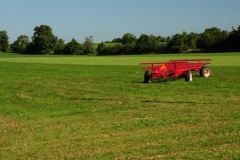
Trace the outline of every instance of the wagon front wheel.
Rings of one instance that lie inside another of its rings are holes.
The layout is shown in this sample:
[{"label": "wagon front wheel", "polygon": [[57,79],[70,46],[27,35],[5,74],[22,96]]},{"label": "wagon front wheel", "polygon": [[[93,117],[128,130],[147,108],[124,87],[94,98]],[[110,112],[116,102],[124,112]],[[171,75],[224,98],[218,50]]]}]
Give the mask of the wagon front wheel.
[{"label": "wagon front wheel", "polygon": [[211,69],[209,67],[205,66],[203,66],[200,70],[200,76],[203,77],[209,77],[211,73]]},{"label": "wagon front wheel", "polygon": [[151,75],[150,71],[145,71],[144,76],[144,82],[146,83],[150,83],[151,81]]},{"label": "wagon front wheel", "polygon": [[191,70],[187,70],[185,73],[185,80],[186,82],[191,81],[192,81],[192,74]]}]

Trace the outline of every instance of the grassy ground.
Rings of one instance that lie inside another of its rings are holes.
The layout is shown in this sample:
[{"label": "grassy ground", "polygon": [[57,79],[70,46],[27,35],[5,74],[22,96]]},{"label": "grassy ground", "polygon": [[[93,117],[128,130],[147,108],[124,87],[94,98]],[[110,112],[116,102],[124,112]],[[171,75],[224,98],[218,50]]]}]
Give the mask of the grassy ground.
[{"label": "grassy ground", "polygon": [[[210,54],[196,54],[117,56],[29,56],[0,53],[1,72],[0,82],[0,159],[240,159],[240,104],[239,100],[240,94],[239,74],[240,70],[240,53]],[[214,75],[208,78],[201,78],[198,73],[194,74],[193,81],[188,83],[181,79],[164,82],[155,81],[149,84],[143,84],[143,72],[139,63],[145,61],[162,61],[181,58],[212,58],[211,68]]]}]

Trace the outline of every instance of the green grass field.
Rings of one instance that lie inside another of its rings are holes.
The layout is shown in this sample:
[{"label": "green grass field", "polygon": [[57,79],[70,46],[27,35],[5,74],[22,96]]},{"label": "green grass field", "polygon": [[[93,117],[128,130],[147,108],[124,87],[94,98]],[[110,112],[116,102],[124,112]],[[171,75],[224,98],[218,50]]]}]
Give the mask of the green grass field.
[{"label": "green grass field", "polygon": [[[0,152],[0,159],[108,159],[228,159],[240,159],[240,53],[190,54],[140,55],[130,56],[32,56],[4,53],[0,53]],[[140,62],[157,61],[167,61],[171,59],[181,59],[183,58],[212,58],[212,62],[209,66],[213,74],[208,78],[202,78],[195,72],[192,82],[186,82],[182,79],[170,80],[166,82],[156,81],[147,84],[143,83],[143,77],[144,71],[141,70]]]}]

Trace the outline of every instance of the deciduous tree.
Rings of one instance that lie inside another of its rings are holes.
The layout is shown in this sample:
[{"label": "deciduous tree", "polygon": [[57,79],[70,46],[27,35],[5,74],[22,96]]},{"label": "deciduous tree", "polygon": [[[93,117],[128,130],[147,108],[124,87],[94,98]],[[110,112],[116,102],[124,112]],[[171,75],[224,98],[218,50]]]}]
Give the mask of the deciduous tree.
[{"label": "deciduous tree", "polygon": [[216,50],[218,48],[216,44],[220,42],[218,41],[222,41],[221,40],[222,35],[221,37],[222,32],[219,28],[214,27],[206,29],[205,30],[202,34],[201,32],[200,38],[197,42],[197,47],[203,49],[207,51],[214,50]]},{"label": "deciduous tree", "polygon": [[106,44],[105,46],[104,42],[101,42],[99,45],[98,43],[97,52],[98,55],[103,55],[107,53],[105,53],[106,51]]},{"label": "deciduous tree", "polygon": [[186,50],[187,48],[187,47],[184,42],[184,38],[183,36],[179,34],[175,34],[168,44],[168,45],[167,47],[169,52],[176,53],[180,53]]},{"label": "deciduous tree", "polygon": [[192,33],[189,33],[187,37],[187,41],[186,46],[187,44],[188,48],[192,49],[196,49],[197,47],[196,43],[199,39],[200,38],[200,34],[195,33],[191,32]]},{"label": "deciduous tree", "polygon": [[136,47],[137,51],[141,53],[149,51],[148,50],[148,44],[149,36],[145,34],[141,34],[138,40],[137,39]]},{"label": "deciduous tree", "polygon": [[120,38],[114,38],[112,41],[112,42],[117,43],[121,43],[122,41],[122,39]]},{"label": "deciduous tree", "polygon": [[83,49],[84,54],[88,55],[93,54],[94,56],[96,52],[95,51],[93,45],[94,45],[93,41],[93,37],[91,34],[89,37],[85,37],[85,39]]},{"label": "deciduous tree", "polygon": [[30,42],[29,39],[30,38],[26,35],[21,35],[16,39],[18,40],[16,40],[11,44],[11,48],[13,52],[20,53],[24,53],[26,50],[26,48]]},{"label": "deciduous tree", "polygon": [[73,37],[72,40],[68,43],[65,45],[65,53],[68,54],[83,54],[83,52],[81,44],[79,44]]},{"label": "deciduous tree", "polygon": [[134,54],[134,52],[136,44],[124,44],[126,45],[122,45],[121,48],[121,53],[126,54]]},{"label": "deciduous tree", "polygon": [[50,26],[44,25],[40,25],[42,26],[36,26],[34,29],[35,32],[34,33],[32,38],[34,43],[35,48],[35,52],[41,54],[46,54],[53,53],[55,45],[56,45],[58,39],[52,32],[52,28]]},{"label": "deciduous tree", "polygon": [[234,29],[232,26],[232,30],[229,34],[229,35],[226,40],[227,48],[230,49],[234,50],[235,51],[240,51],[240,26],[239,24],[238,29]]},{"label": "deciduous tree", "polygon": [[59,39],[56,45],[55,44],[54,53],[57,54],[64,54],[64,52],[65,44],[63,39]]},{"label": "deciduous tree", "polygon": [[158,42],[166,42],[167,40],[167,38],[166,37],[158,36],[157,38]]},{"label": "deciduous tree", "polygon": [[136,43],[137,39],[135,35],[130,33],[125,33],[127,34],[124,34],[121,40],[121,41],[123,45],[126,44],[132,44]]},{"label": "deciduous tree", "polygon": [[7,34],[7,31],[3,30],[4,31],[0,31],[0,51],[5,52],[7,52],[9,49],[9,40],[8,42],[9,38]]},{"label": "deciduous tree", "polygon": [[156,52],[158,47],[159,41],[158,43],[157,37],[151,34],[148,39],[147,45],[148,47],[148,51],[151,52]]}]

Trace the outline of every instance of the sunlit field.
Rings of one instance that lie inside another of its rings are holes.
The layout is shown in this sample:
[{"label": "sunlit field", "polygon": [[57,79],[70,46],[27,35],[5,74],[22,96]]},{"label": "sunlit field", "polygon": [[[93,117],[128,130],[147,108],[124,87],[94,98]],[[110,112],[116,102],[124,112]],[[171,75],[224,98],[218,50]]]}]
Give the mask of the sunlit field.
[{"label": "sunlit field", "polygon": [[[0,53],[0,137],[0,159],[228,159],[240,159],[240,53],[170,54],[121,56],[65,56],[43,55],[39,56],[29,55],[22,55],[11,53]],[[143,83],[143,77],[144,71],[141,70],[140,62],[150,62],[167,61],[171,59],[185,59],[189,58],[212,58],[210,66],[213,74],[207,78],[200,77],[198,73],[193,73],[193,82],[187,82],[182,78],[165,81],[154,81],[150,83]]]}]

